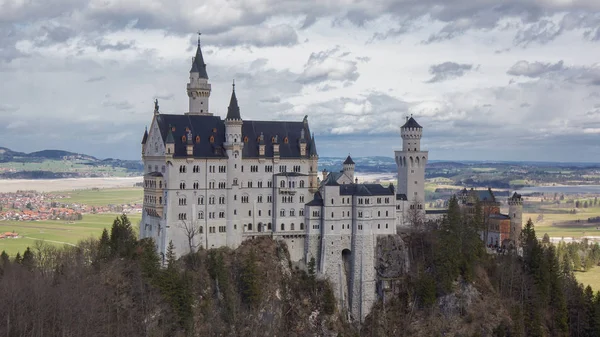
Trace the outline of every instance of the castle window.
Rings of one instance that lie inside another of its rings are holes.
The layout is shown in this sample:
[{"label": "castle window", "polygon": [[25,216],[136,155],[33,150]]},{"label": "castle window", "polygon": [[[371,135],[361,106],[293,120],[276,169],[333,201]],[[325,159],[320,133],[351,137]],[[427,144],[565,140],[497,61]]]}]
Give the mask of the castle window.
[{"label": "castle window", "polygon": [[299,211],[299,216],[304,216],[304,209],[301,208]]},{"label": "castle window", "polygon": [[200,143],[200,137],[198,134],[195,138],[195,143]]},{"label": "castle window", "polygon": [[280,211],[280,216],[284,217],[285,215],[285,211],[286,210],[282,209]]},{"label": "castle window", "polygon": [[[295,210],[293,209],[291,209],[289,213],[290,213],[290,216],[295,216]],[[293,231],[293,228],[292,229]]]},{"label": "castle window", "polygon": [[268,230],[272,230],[272,224],[270,223],[268,223],[267,228]]},{"label": "castle window", "polygon": [[304,223],[300,223],[300,230],[304,230]]},{"label": "castle window", "polygon": [[378,211],[378,217],[382,216],[381,215],[381,211]]},{"label": "castle window", "polygon": [[214,127],[212,130],[213,133],[216,133],[217,131],[216,127],[215,129]]},{"label": "castle window", "polygon": [[209,141],[210,143],[214,143],[214,136],[210,136]]},{"label": "castle window", "polygon": [[198,215],[198,219],[204,219],[204,215],[203,212],[199,212]]},{"label": "castle window", "polygon": [[182,142],[184,142],[185,144],[186,140],[187,140],[185,135],[183,135],[182,138]]},{"label": "castle window", "polygon": [[300,180],[300,184],[299,182],[300,188],[304,188],[305,184],[304,180]]},{"label": "castle window", "polygon": [[250,223],[247,225],[247,229],[250,231],[252,231],[252,223]]},{"label": "castle window", "polygon": [[244,138],[244,143],[248,143],[248,138],[246,135]]},{"label": "castle window", "polygon": [[289,140],[288,141],[288,137],[285,137],[284,139],[284,143],[287,144],[288,144]]},{"label": "castle window", "polygon": [[334,204],[334,200],[332,197],[331,202],[332,206]]},{"label": "castle window", "polygon": [[280,228],[281,228],[282,231],[285,230],[285,225],[286,224],[282,223]]},{"label": "castle window", "polygon": [[304,203],[304,195],[300,195],[300,202],[303,203]]},{"label": "castle window", "polygon": [[386,229],[388,229],[388,224],[386,222]]},{"label": "castle window", "polygon": [[248,216],[252,216],[252,212],[250,209],[248,212]]},{"label": "castle window", "polygon": [[271,142],[274,143],[275,143],[275,139],[274,135],[271,139]]},{"label": "castle window", "polygon": [[381,229],[381,225],[379,223],[378,225],[378,229]]},{"label": "castle window", "polygon": [[331,212],[331,216],[333,219],[334,215],[334,212]]}]

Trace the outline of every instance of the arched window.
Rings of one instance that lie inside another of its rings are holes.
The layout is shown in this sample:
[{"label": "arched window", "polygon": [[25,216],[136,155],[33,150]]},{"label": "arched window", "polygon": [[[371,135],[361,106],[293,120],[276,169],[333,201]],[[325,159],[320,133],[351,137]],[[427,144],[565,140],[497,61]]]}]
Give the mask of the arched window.
[{"label": "arched window", "polygon": [[283,222],[281,225],[281,229],[282,231],[285,230],[285,225]]},{"label": "arched window", "polygon": [[195,138],[195,143],[199,143],[200,141],[200,137],[198,134]]},{"label": "arched window", "polygon": [[295,224],[293,223],[292,222],[290,228],[292,231],[295,230]]},{"label": "arched window", "polygon": [[289,140],[288,141],[288,137],[285,137],[284,139],[284,143],[287,144],[288,144]]},{"label": "arched window", "polygon": [[301,180],[299,184],[300,188],[304,188],[305,184],[304,180]]},{"label": "arched window", "polygon": [[280,183],[280,187],[283,188],[285,188],[285,181],[282,180]]},{"label": "arched window", "polygon": [[204,219],[204,215],[202,211],[198,213],[198,219]]},{"label": "arched window", "polygon": [[300,223],[300,230],[304,230],[304,223]]},{"label": "arched window", "polygon": [[210,144],[211,143],[214,143],[215,138],[213,138],[215,137],[211,135],[209,139]]},{"label": "arched window", "polygon": [[269,230],[272,230],[272,224],[269,222],[267,226],[268,231]]},{"label": "arched window", "polygon": [[247,227],[248,230],[251,231],[252,231],[252,223],[249,223]]},{"label": "arched window", "polygon": [[183,135],[182,138],[181,137],[183,143],[187,142],[185,141],[187,140],[185,135]]}]

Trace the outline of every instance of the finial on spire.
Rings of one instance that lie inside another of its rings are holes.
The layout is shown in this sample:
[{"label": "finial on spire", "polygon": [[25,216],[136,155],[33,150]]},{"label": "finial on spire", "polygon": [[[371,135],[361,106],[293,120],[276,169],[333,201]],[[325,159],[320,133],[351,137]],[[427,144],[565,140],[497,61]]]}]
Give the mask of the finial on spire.
[{"label": "finial on spire", "polygon": [[200,46],[200,40],[201,32],[199,31],[197,32],[198,36],[198,46]]},{"label": "finial on spire", "polygon": [[233,79],[232,81],[232,85],[234,92],[235,90],[235,79]]},{"label": "finial on spire", "polygon": [[157,114],[159,113],[159,110],[158,99],[155,99],[154,104],[155,105],[154,108],[154,113]]}]

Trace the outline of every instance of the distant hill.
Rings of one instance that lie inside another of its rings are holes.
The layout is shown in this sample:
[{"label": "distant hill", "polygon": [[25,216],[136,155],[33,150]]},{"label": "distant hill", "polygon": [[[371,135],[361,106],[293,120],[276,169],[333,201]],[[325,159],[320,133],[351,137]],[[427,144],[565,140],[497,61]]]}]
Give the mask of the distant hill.
[{"label": "distant hill", "polygon": [[121,176],[140,175],[143,171],[143,163],[139,160],[123,160],[110,158],[106,159],[99,159],[94,156],[66,151],[50,149],[28,153],[14,151],[5,147],[0,147],[0,179],[47,179],[81,177],[98,177]]}]

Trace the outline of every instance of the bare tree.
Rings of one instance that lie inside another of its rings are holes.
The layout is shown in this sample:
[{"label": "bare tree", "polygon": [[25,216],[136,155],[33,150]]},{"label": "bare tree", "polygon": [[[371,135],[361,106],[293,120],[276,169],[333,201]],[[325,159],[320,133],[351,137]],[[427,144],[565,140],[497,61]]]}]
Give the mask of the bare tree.
[{"label": "bare tree", "polygon": [[420,204],[417,199],[413,199],[412,203],[411,203],[407,212],[407,220],[412,231],[419,232],[424,229],[425,217],[425,213],[423,209],[419,209]]},{"label": "bare tree", "polygon": [[189,249],[189,253],[195,252],[198,245],[194,243],[194,239],[197,235],[202,233],[202,228],[200,222],[196,220],[180,220],[178,227],[182,229],[188,240]]}]

